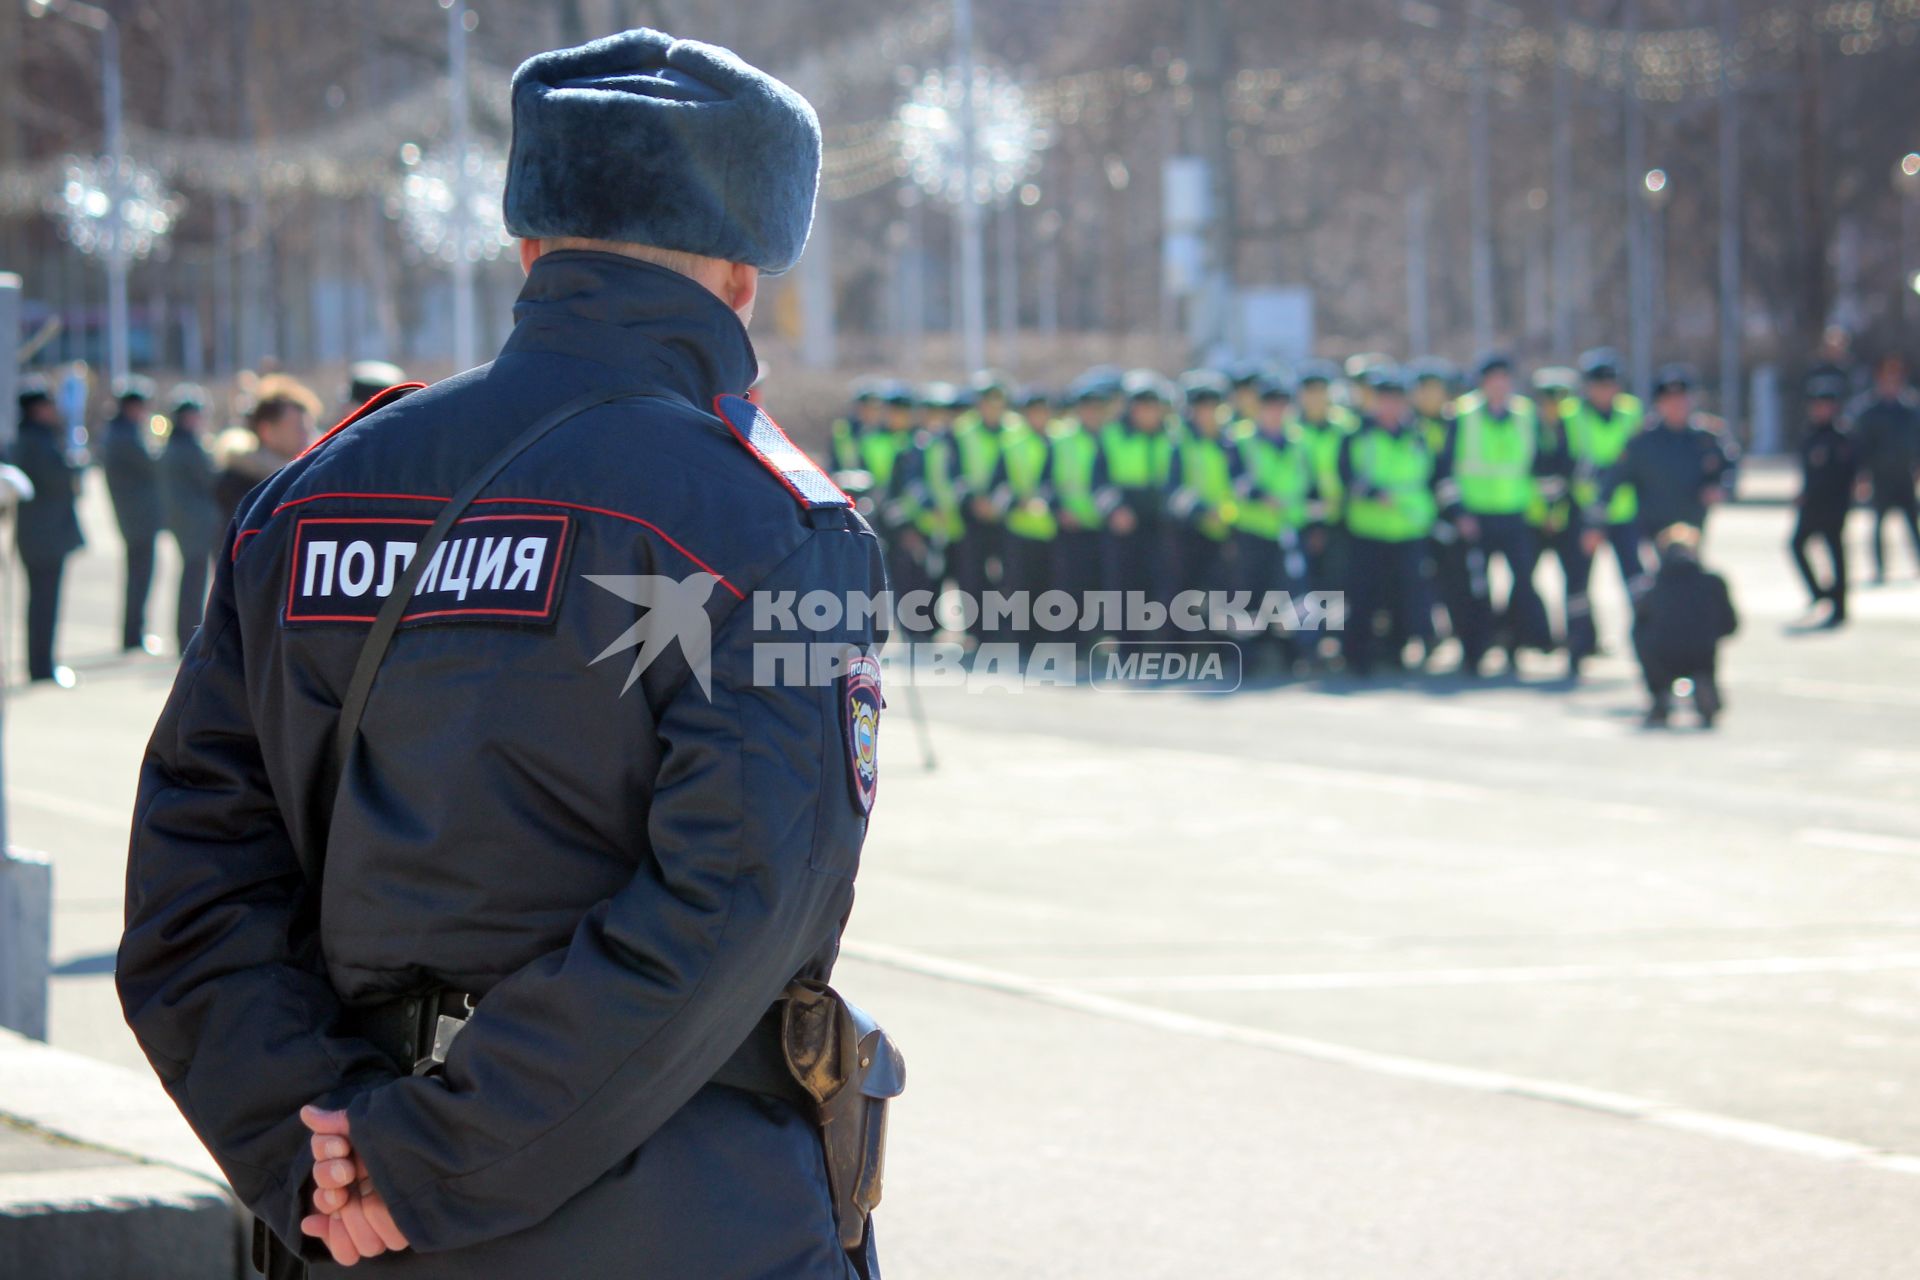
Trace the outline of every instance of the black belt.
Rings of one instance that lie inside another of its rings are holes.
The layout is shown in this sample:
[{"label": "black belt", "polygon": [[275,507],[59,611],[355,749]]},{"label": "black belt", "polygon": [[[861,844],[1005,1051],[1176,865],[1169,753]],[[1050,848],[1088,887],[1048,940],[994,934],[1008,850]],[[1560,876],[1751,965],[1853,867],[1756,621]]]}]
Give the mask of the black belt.
[{"label": "black belt", "polygon": [[[431,994],[395,998],[344,1010],[343,1031],[373,1043],[401,1070],[422,1074],[444,1060],[447,1048],[473,1011],[474,999],[469,993],[444,988]],[[784,1099],[811,1115],[815,1102],[794,1078],[786,1062],[781,1033],[782,1004],[773,1005],[708,1083]]]}]

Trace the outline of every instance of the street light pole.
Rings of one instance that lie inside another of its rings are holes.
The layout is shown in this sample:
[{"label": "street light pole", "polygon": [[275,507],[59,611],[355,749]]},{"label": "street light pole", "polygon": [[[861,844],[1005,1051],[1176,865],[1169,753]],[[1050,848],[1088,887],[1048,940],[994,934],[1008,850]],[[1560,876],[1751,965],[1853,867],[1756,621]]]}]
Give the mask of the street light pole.
[{"label": "street light pole", "polygon": [[1721,413],[1732,429],[1738,430],[1742,411],[1743,374],[1741,357],[1743,321],[1741,299],[1742,249],[1740,143],[1740,104],[1732,73],[1732,56],[1738,37],[1736,0],[1719,0],[1720,52],[1720,241],[1719,248]]},{"label": "street light pole", "polygon": [[1494,300],[1488,84],[1485,60],[1485,0],[1469,0],[1470,92],[1470,252],[1472,319],[1475,350],[1482,353],[1492,346],[1495,323]]},{"label": "street light pole", "polygon": [[974,23],[972,0],[953,0],[953,20],[957,71],[960,79],[960,112],[963,188],[957,211],[960,235],[960,260],[959,265],[961,344],[965,369],[969,374],[986,366],[985,272],[981,196],[978,190],[978,127],[975,76]]},{"label": "street light pole", "polygon": [[473,172],[468,103],[467,9],[464,0],[441,0],[448,14],[449,105],[454,162],[454,206],[449,231],[455,247],[452,263],[454,362],[459,372],[472,367],[478,362],[476,327],[475,264],[471,251],[474,230],[471,224]]},{"label": "street light pole", "polygon": [[1647,260],[1647,225],[1644,183],[1646,175],[1644,122],[1639,100],[1637,47],[1639,31],[1639,0],[1624,0],[1622,68],[1624,103],[1628,286],[1632,392],[1645,395],[1651,378],[1652,348]]},{"label": "street light pole", "polygon": [[1895,189],[1901,200],[1901,238],[1899,255],[1903,318],[1908,329],[1913,330],[1920,307],[1920,264],[1916,262],[1916,237],[1920,232],[1920,152],[1909,152],[1896,164],[1893,177]]},{"label": "street light pole", "polygon": [[123,233],[123,205],[126,194],[126,161],[119,31],[116,20],[109,11],[81,0],[27,0],[28,15],[38,18],[50,12],[98,32],[101,38],[104,149],[113,184],[105,219],[108,251],[104,256],[108,285],[108,360],[110,379],[117,384],[130,373],[130,328],[128,298],[128,272],[130,257]]}]

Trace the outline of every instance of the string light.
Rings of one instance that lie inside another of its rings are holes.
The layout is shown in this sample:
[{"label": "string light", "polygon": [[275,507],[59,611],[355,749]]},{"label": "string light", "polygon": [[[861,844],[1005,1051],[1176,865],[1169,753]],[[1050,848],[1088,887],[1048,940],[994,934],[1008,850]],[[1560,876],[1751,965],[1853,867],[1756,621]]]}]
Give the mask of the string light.
[{"label": "string light", "polygon": [[[972,87],[974,117],[973,162],[969,165],[961,115],[966,89],[956,70],[929,72],[896,116],[899,150],[909,176],[926,192],[956,204],[969,200],[984,204],[1006,200],[1034,167],[1051,138],[1028,107],[1022,89],[997,69],[976,67]],[[968,190],[969,168],[974,185]]]},{"label": "string light", "polygon": [[124,157],[68,157],[62,162],[63,180],[46,202],[47,210],[60,219],[63,237],[89,256],[131,261],[144,259],[164,245],[183,202],[150,167]]},{"label": "string light", "polygon": [[406,172],[400,184],[397,213],[407,238],[425,253],[446,262],[494,260],[514,244],[501,219],[501,198],[507,170],[504,155],[481,144],[471,145],[462,159],[440,152],[424,154],[417,145],[409,143],[401,151]]}]

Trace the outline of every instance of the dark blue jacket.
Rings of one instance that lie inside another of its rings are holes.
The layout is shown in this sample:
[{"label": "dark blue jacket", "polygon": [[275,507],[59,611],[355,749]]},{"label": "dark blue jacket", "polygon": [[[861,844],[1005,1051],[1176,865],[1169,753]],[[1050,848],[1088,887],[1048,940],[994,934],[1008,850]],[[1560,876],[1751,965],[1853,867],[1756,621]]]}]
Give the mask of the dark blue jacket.
[{"label": "dark blue jacket", "polygon": [[29,563],[56,562],[85,545],[75,509],[79,474],[65,452],[62,427],[23,421],[9,456],[34,485],[34,497],[21,504],[17,517],[16,543],[22,560]]},{"label": "dark blue jacket", "polygon": [[[310,1159],[297,1108],[321,1097],[348,1106],[353,1140],[414,1248],[362,1266],[410,1277],[843,1277],[817,1133],[790,1103],[707,1083],[794,977],[828,975],[852,898],[870,794],[857,785],[845,678],[771,688],[754,668],[759,643],[874,644],[871,624],[806,635],[780,629],[782,596],[883,590],[878,543],[850,510],[803,507],[708,408],[752,381],[757,361],[738,319],[702,287],[667,270],[608,255],[568,250],[539,259],[519,300],[516,328],[496,362],[411,395],[328,438],[251,495],[220,558],[206,621],[187,655],[142,767],[117,980],[128,1020],[166,1086],[249,1206],[295,1245]],[[320,783],[341,696],[389,575],[449,494],[546,410],[601,386],[655,393],[590,409],[510,464],[456,527],[383,665],[336,803]],[[406,1077],[339,1025],[342,1007],[439,985],[481,996],[439,1076]],[[709,574],[710,690],[694,673],[699,639],[680,625],[655,662],[635,670],[654,613],[634,601],[637,574],[686,581]],[[300,866],[325,849],[324,892],[306,897]]]},{"label": "dark blue jacket", "polygon": [[119,415],[105,423],[97,458],[105,477],[116,518],[126,542],[132,543],[155,538],[162,527],[162,500],[157,460],[151,450],[146,424]]}]

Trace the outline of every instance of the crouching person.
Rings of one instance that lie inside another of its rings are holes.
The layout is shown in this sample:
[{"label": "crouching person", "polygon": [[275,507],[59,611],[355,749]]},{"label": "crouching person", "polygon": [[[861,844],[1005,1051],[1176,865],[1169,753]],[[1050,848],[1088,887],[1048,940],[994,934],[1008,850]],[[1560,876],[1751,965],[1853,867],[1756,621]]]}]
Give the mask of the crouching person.
[{"label": "crouching person", "polygon": [[1719,643],[1737,631],[1737,616],[1727,584],[1721,576],[1706,569],[1699,560],[1700,532],[1691,525],[1675,524],[1658,533],[1660,564],[1653,584],[1640,601],[1633,630],[1634,643],[1652,701],[1645,722],[1650,729],[1667,725],[1677,684],[1688,683],[1702,727],[1711,729],[1724,704],[1717,682],[1717,654]]}]

